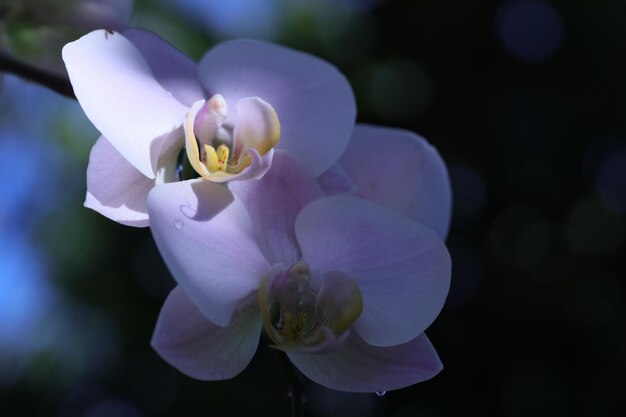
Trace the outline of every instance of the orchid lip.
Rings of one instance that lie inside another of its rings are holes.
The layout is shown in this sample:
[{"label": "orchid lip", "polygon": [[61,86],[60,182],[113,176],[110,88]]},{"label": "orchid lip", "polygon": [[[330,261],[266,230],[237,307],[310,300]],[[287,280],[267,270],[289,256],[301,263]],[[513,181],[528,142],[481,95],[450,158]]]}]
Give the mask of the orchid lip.
[{"label": "orchid lip", "polygon": [[264,327],[269,337],[274,343],[273,348],[286,351],[295,350],[314,353],[331,351],[341,347],[349,334],[351,325],[358,319],[362,310],[362,297],[356,281],[344,274],[336,273],[322,275],[322,282],[319,288],[312,284],[311,271],[305,261],[301,260],[295,263],[287,270],[272,277],[267,277],[263,279],[257,294],[257,299],[263,320]]},{"label": "orchid lip", "polygon": [[207,101],[201,100],[193,104],[187,116],[184,127],[185,133],[187,154],[193,168],[202,178],[219,182],[234,179],[254,163],[254,151],[262,158],[272,150],[280,138],[280,125],[277,114],[271,105],[257,97],[243,98],[236,103],[236,111],[229,116],[229,105],[221,94],[216,94]]}]

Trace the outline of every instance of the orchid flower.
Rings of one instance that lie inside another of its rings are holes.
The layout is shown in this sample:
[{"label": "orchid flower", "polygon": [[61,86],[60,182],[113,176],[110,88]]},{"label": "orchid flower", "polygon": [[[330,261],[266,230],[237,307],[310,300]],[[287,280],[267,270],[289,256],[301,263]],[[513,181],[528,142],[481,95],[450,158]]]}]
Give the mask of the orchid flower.
[{"label": "orchid flower", "polygon": [[326,196],[302,164],[285,152],[277,151],[270,171],[261,180],[234,182],[227,188],[212,182],[196,179],[152,188],[148,200],[152,233],[163,257],[178,284],[164,304],[152,340],[153,346],[165,360],[189,376],[204,380],[228,379],[240,373],[252,359],[263,328],[272,347],[285,352],[296,367],[315,382],[334,389],[355,392],[373,392],[397,389],[431,378],[443,368],[424,331],[441,311],[450,283],[450,259],[442,240],[431,229],[369,201],[348,195]]},{"label": "orchid flower", "polygon": [[64,47],[63,56],[74,91],[84,112],[102,135],[91,151],[87,175],[87,194],[85,205],[118,222],[134,226],[149,226],[149,219],[146,200],[149,191],[157,185],[177,181],[177,158],[184,146],[191,165],[202,179],[211,182],[258,179],[270,168],[275,149],[282,149],[294,155],[312,177],[318,176],[335,164],[346,148],[353,129],[356,111],[353,94],[347,80],[332,65],[310,55],[260,41],[240,40],[221,43],[207,52],[198,64],[154,34],[139,30],[127,30],[122,33],[100,30],[88,34]]}]

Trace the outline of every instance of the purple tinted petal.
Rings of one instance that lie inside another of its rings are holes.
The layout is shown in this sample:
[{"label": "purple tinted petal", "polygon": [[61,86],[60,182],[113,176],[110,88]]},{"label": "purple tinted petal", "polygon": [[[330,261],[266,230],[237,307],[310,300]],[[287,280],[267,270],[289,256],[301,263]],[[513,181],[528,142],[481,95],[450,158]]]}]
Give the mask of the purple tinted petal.
[{"label": "purple tinted petal", "polygon": [[277,147],[291,152],[303,165],[310,175],[317,176],[331,167],[345,150],[354,125],[356,109],[353,93],[345,77],[333,66],[311,55],[264,42],[248,40],[238,40],[221,43],[204,56],[199,65],[199,75],[202,83],[211,94],[221,93],[230,104],[246,97],[258,97],[267,102],[276,110],[281,127],[281,138]]},{"label": "purple tinted petal", "polygon": [[238,181],[257,180],[263,177],[268,172],[271,167],[274,156],[274,149],[271,149],[261,157],[256,149],[248,149],[244,155],[249,154],[252,159],[252,163],[241,172],[230,177],[228,181]]},{"label": "purple tinted petal", "polygon": [[93,124],[130,163],[146,176],[154,178],[159,152],[153,149],[155,139],[166,135],[181,125],[188,110],[168,93],[156,80],[146,60],[135,46],[118,32],[108,32],[104,30],[96,30],[63,47],[63,56],[73,89],[83,110]]},{"label": "purple tinted petal", "polygon": [[335,164],[328,170],[321,175],[316,180],[326,195],[347,194],[353,194],[356,190],[356,186],[352,180],[341,166],[340,164]]},{"label": "purple tinted petal", "polygon": [[332,389],[351,392],[368,392],[372,393],[403,388],[426,380],[431,378],[441,371],[443,367],[435,350],[424,333],[405,344],[388,347],[377,347],[369,345],[353,332],[342,347],[338,350],[327,354],[312,354],[292,352],[288,353],[289,357],[302,373],[315,382]]},{"label": "purple tinted petal", "polygon": [[151,344],[161,357],[173,366],[190,377],[202,380],[221,380],[231,378],[240,373],[250,362],[257,348],[261,329],[261,321],[255,302],[234,312],[229,327],[220,327],[210,322],[193,304],[181,287],[176,287],[169,295],[162,309],[153,335]]},{"label": "purple tinted petal", "polygon": [[305,207],[296,219],[296,234],[303,256],[314,272],[340,271],[357,280],[363,299],[363,311],[354,328],[367,343],[379,346],[389,346],[407,342],[423,332],[432,322],[441,310],[449,288],[451,268],[449,255],[444,244],[433,231],[404,216],[394,213],[366,200],[348,196],[334,196],[317,200]]},{"label": "purple tinted petal", "polygon": [[299,162],[290,155],[284,152],[276,152],[274,156],[271,169],[259,181],[239,181],[230,183],[229,187],[233,193],[247,208],[251,218],[256,238],[263,253],[271,264],[280,262],[288,266],[300,258],[300,252],[295,238],[294,223],[296,217],[304,206],[323,195],[319,187],[313,179],[309,177]]},{"label": "purple tinted petal", "polygon": [[408,216],[436,231],[441,238],[445,239],[449,228],[451,212],[451,189],[446,167],[437,150],[421,137],[409,131],[357,124],[347,150],[339,162],[357,186],[357,194],[380,204],[389,209]]},{"label": "purple tinted petal", "polygon": [[92,209],[109,218],[122,224],[138,227],[145,227],[149,225],[147,207],[147,201],[148,192],[155,186],[155,181],[143,175],[126,160],[104,137],[100,137],[91,150],[87,172],[87,194],[85,202],[85,206]]},{"label": "purple tinted petal", "polygon": [[238,118],[233,131],[234,143],[234,153],[233,158],[239,159],[243,150],[249,148],[255,148],[262,156],[275,146],[280,137],[280,125],[275,110],[267,103],[257,97],[243,98],[236,103],[237,115]]},{"label": "purple tinted petal", "polygon": [[157,81],[181,103],[187,106],[191,106],[195,102],[204,98],[204,92],[197,77],[197,64],[189,57],[157,35],[145,30],[129,29],[123,32],[124,36],[136,46],[148,63]]},{"label": "purple tinted petal", "polygon": [[205,180],[193,180],[182,182],[165,184],[155,188],[149,193],[148,206],[152,233],[165,261],[176,280],[206,317],[219,326],[227,326],[234,310],[240,301],[257,289],[261,280],[270,267],[254,240],[250,218],[242,203],[234,199],[226,187]]}]

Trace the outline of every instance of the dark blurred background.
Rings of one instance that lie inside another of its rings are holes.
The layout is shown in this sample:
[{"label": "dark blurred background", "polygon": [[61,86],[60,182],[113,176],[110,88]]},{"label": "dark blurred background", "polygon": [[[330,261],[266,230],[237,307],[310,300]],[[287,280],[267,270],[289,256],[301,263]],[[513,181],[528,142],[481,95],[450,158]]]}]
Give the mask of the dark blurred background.
[{"label": "dark blurred background", "polygon": [[[418,132],[438,148],[449,167],[454,197],[454,212],[448,245],[453,261],[452,288],[445,308],[428,332],[446,368],[433,380],[384,395],[340,393],[307,383],[309,416],[588,416],[623,416],[626,412],[625,216],[626,193],[626,1],[369,0],[260,1],[138,0],[132,26],[152,29],[197,59],[219,40],[242,36],[268,39],[319,55],[338,66],[349,78],[357,96],[360,122],[402,127]],[[148,344],[160,307],[173,283],[147,230],[121,226],[82,206],[88,153],[98,135],[75,102],[7,75],[0,98],[0,416],[92,417],[289,415],[286,380],[273,353],[262,347],[251,364],[240,376],[226,382],[197,382],[175,371],[155,354]]]}]

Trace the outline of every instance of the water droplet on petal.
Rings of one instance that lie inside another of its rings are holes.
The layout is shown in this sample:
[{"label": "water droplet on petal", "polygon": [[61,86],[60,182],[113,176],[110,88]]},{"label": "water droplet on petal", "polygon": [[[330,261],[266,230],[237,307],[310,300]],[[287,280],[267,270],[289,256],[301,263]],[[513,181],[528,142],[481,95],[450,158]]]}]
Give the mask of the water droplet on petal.
[{"label": "water droplet on petal", "polygon": [[182,230],[184,226],[184,224],[182,220],[178,219],[174,221],[174,227],[178,230]]},{"label": "water droplet on petal", "polygon": [[377,396],[381,397],[385,395],[386,393],[386,391],[377,391],[376,394]]},{"label": "water droplet on petal", "polygon": [[186,205],[182,205],[181,207],[180,205],[180,212],[186,217],[190,219],[192,219],[198,214],[196,209],[195,209],[190,206]]}]

